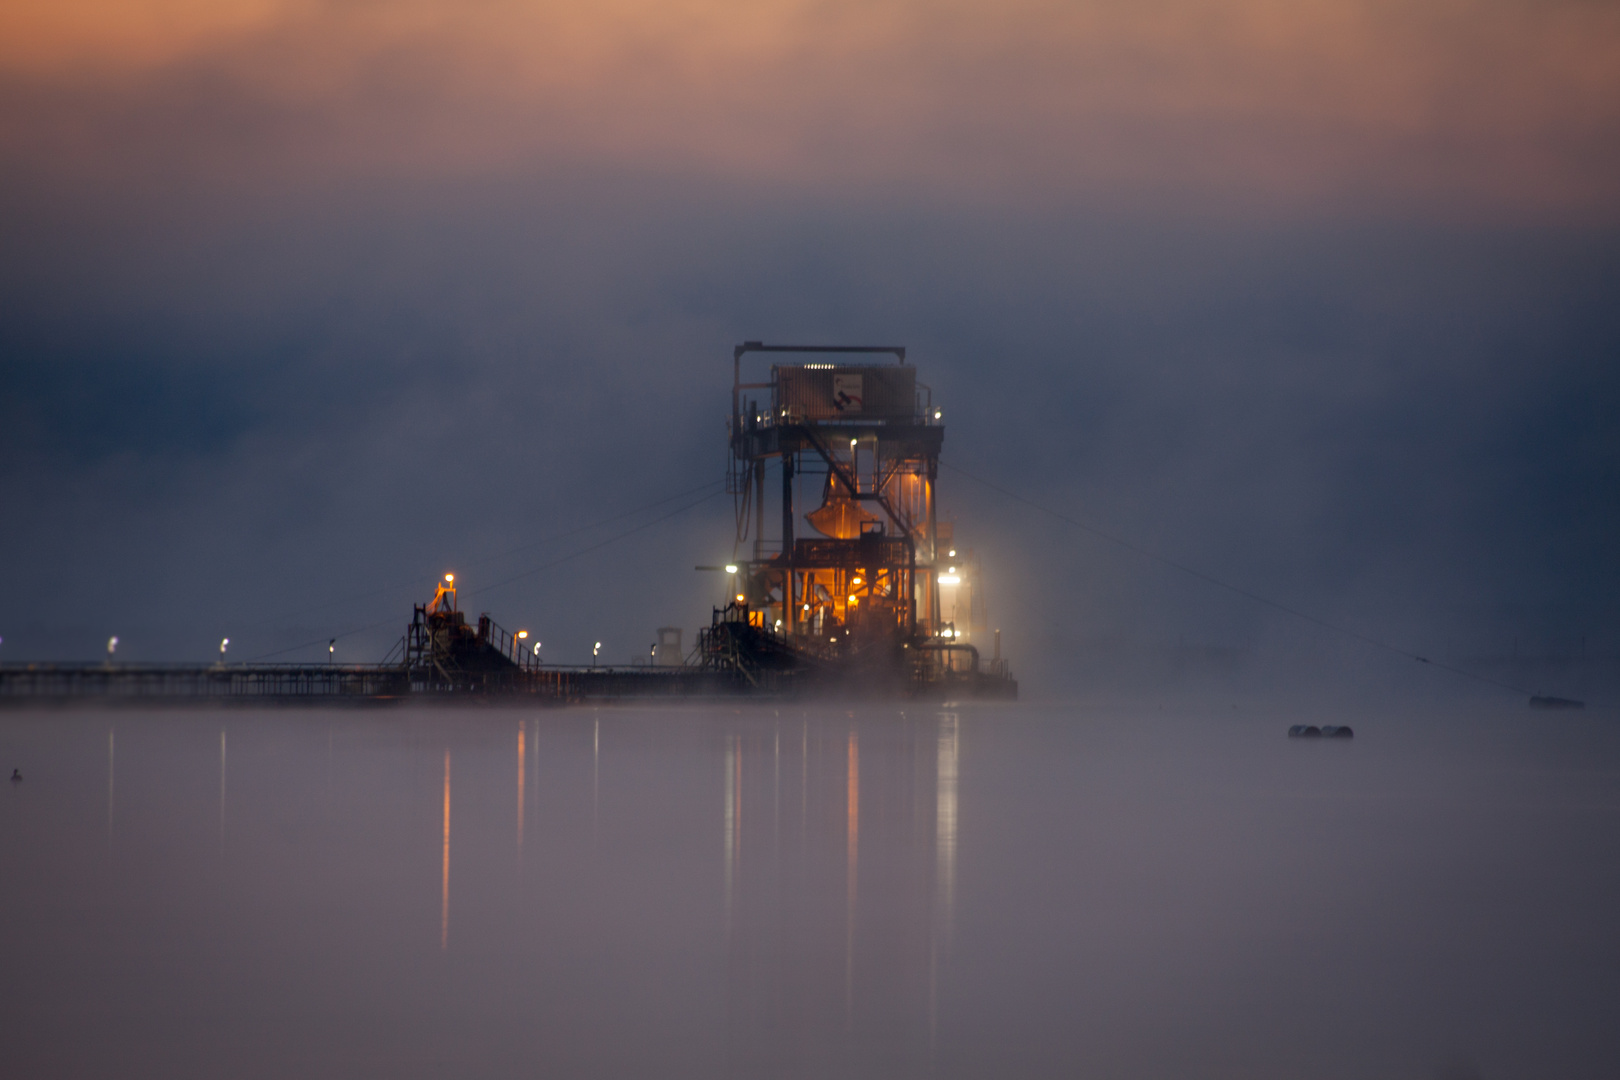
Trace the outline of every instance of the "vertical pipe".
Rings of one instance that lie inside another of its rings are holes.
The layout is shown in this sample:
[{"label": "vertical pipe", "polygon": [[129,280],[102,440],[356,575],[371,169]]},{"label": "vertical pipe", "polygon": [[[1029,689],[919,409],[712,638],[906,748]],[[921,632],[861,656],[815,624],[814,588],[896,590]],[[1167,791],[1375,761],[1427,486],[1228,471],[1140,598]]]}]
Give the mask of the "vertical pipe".
[{"label": "vertical pipe", "polygon": [[936,558],[937,526],[935,490],[937,478],[937,459],[931,457],[928,461],[924,487],[924,497],[927,528],[927,561],[931,566]]},{"label": "vertical pipe", "polygon": [[755,489],[754,493],[755,509],[755,532],[754,555],[755,562],[761,560],[763,555],[764,499],[764,483],[765,459],[760,459],[755,462]]},{"label": "vertical pipe", "polygon": [[785,569],[784,588],[784,632],[791,636],[794,631],[796,601],[793,584],[793,487],[794,465],[792,453],[784,449],[781,456],[782,466],[782,556]]},{"label": "vertical pipe", "polygon": [[927,526],[927,554],[928,570],[926,575],[927,587],[926,604],[928,615],[928,628],[930,633],[937,632],[939,607],[938,591],[935,569],[937,550],[937,520],[935,490],[938,468],[937,458],[929,456],[924,491]]}]

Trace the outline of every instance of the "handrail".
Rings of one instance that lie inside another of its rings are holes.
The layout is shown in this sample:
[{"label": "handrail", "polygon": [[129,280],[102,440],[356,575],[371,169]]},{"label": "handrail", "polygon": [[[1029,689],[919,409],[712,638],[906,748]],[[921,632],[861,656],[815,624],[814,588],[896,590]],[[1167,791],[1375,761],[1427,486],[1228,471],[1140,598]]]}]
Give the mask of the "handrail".
[{"label": "handrail", "polygon": [[487,613],[480,616],[480,629],[487,627],[489,632],[487,642],[498,652],[522,671],[530,672],[540,668],[538,658],[532,655],[527,649],[519,647],[519,638],[496,623]]}]

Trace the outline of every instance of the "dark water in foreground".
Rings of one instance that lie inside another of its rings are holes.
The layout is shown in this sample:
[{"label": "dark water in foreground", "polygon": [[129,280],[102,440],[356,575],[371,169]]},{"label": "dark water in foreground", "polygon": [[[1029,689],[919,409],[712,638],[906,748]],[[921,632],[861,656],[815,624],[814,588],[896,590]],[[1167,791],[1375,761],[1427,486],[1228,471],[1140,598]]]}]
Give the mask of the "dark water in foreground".
[{"label": "dark water in foreground", "polygon": [[[1207,708],[906,710],[608,709],[539,712],[229,712],[0,714],[0,767],[26,777],[0,793],[0,1074],[20,1077],[428,1077],[587,1076],[1610,1077],[1620,1074],[1620,737],[1607,714],[1535,714],[1518,705],[1375,716],[1235,708],[1225,701]],[[1299,744],[1282,733],[1295,721],[1355,724],[1355,742]]]}]

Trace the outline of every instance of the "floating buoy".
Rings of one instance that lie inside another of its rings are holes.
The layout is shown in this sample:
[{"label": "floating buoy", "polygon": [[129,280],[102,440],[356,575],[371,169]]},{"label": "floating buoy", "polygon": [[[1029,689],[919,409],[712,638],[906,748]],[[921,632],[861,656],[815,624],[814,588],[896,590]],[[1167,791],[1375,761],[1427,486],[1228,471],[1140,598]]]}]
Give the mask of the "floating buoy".
[{"label": "floating buoy", "polygon": [[1293,725],[1288,730],[1288,737],[1293,738],[1317,738],[1322,736],[1323,731],[1317,727],[1312,725]]},{"label": "floating buoy", "polygon": [[19,782],[23,780],[19,769],[14,768],[11,778],[11,782]]},{"label": "floating buoy", "polygon": [[1353,729],[1348,726],[1323,726],[1321,733],[1324,738],[1342,738],[1344,739],[1353,738],[1354,734]]}]

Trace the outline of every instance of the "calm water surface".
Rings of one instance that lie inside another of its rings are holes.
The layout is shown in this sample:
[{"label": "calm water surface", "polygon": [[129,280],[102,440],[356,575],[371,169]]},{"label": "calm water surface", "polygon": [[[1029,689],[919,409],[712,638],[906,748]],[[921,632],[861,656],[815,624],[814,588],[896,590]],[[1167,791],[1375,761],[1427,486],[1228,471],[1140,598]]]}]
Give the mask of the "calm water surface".
[{"label": "calm water surface", "polygon": [[[1607,715],[1542,715],[1515,706],[1305,715],[1223,701],[1202,708],[744,709],[0,713],[0,767],[25,775],[0,795],[0,1074],[21,1077],[673,1077],[1614,1077],[1620,1069],[1620,739]],[[1295,721],[1354,723],[1355,742],[1302,744],[1282,735]]]}]

